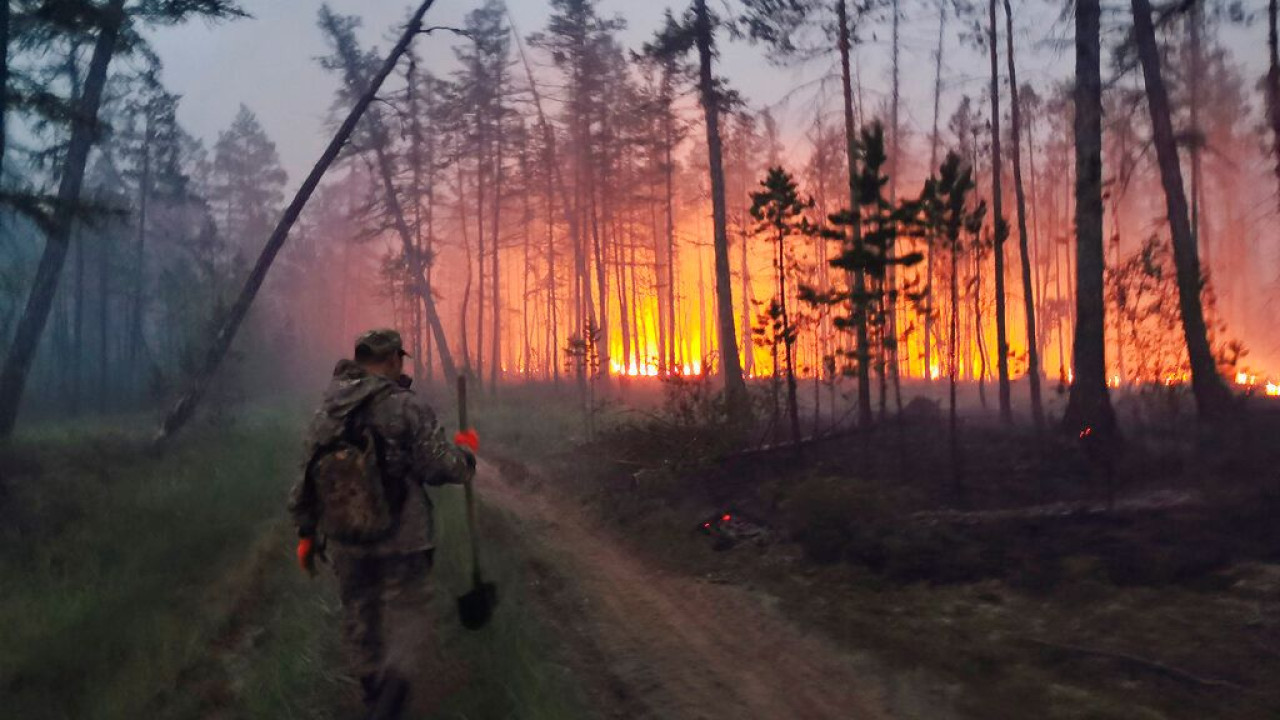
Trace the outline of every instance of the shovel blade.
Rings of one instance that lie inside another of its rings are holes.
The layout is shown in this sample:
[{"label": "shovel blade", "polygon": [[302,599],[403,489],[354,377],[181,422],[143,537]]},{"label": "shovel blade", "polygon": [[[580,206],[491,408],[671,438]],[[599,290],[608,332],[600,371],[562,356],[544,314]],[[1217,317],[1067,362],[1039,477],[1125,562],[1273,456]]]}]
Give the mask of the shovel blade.
[{"label": "shovel blade", "polygon": [[458,598],[459,618],[465,629],[476,630],[484,627],[490,620],[498,600],[496,586],[492,583],[482,582],[476,584],[472,590]]}]

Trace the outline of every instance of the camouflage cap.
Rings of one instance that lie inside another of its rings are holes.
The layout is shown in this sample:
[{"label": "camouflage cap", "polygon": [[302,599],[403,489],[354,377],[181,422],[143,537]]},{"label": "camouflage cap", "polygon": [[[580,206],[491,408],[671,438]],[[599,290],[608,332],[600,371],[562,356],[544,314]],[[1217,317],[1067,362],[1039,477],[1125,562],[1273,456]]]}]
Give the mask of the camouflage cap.
[{"label": "camouflage cap", "polygon": [[357,338],[356,343],[357,356],[361,347],[366,347],[374,357],[386,357],[397,353],[401,356],[408,356],[404,349],[400,333],[393,329],[374,329],[366,332]]}]

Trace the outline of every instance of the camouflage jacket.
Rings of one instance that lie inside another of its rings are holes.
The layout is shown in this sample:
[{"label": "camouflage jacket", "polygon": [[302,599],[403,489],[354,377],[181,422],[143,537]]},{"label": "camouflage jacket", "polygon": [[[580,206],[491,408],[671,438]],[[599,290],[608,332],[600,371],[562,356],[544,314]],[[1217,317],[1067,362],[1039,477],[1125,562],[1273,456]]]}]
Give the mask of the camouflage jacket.
[{"label": "camouflage jacket", "polygon": [[472,460],[467,453],[446,440],[432,410],[420,402],[409,389],[382,377],[369,374],[349,359],[338,362],[321,406],[313,418],[308,432],[301,476],[292,488],[288,508],[300,535],[313,535],[318,524],[320,507],[305,469],[318,449],[341,434],[346,416],[368,399],[369,403],[363,412],[369,424],[382,440],[381,469],[386,477],[405,482],[406,495],[396,531],[388,539],[358,547],[359,552],[374,554],[410,553],[433,547],[431,503],[423,486],[466,482],[474,473]]}]

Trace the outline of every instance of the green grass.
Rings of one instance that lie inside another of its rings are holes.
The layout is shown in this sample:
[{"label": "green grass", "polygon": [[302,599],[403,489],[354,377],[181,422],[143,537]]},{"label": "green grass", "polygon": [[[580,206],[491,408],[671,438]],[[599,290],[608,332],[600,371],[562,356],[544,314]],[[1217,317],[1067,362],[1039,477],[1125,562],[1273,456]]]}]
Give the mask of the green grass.
[{"label": "green grass", "polygon": [[[282,411],[256,413],[229,429],[194,429],[158,458],[146,452],[147,425],[133,418],[110,423],[44,426],[22,434],[0,460],[0,664],[0,706],[8,717],[110,719],[206,717],[217,708],[223,717],[324,719],[349,716],[356,707],[356,690],[344,674],[338,642],[339,608],[331,574],[309,580],[292,564],[293,537],[283,508],[295,472],[303,415]],[[465,680],[436,715],[441,718],[570,718],[583,716],[569,674],[546,649],[553,645],[526,594],[523,553],[508,521],[486,511],[488,571],[500,585],[503,602],[492,626],[479,633],[463,632],[454,619],[454,599],[469,578],[459,488],[436,492],[439,548],[433,611],[448,660],[465,668]]]},{"label": "green grass", "polygon": [[237,571],[263,531],[279,515],[293,461],[291,448],[280,446],[282,417],[261,417],[226,433],[215,442],[204,430],[184,439],[161,458],[147,457],[142,435],[55,428],[28,434],[18,440],[7,457],[4,552],[0,557],[0,577],[7,589],[0,601],[0,682],[8,710],[18,717],[140,718],[154,699],[200,656],[236,600]]}]

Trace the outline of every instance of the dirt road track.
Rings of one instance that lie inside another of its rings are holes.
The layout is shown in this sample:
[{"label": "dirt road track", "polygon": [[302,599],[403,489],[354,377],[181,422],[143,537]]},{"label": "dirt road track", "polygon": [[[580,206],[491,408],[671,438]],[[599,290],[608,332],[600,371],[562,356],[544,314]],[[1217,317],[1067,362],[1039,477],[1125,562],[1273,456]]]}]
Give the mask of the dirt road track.
[{"label": "dirt road track", "polygon": [[849,656],[824,639],[801,630],[759,597],[737,587],[707,582],[654,568],[589,526],[577,506],[505,479],[494,465],[482,462],[477,482],[479,495],[487,503],[515,517],[516,532],[527,541],[536,578],[535,596],[560,639],[598,717],[679,720],[704,718],[827,719],[865,720],[911,718],[942,720],[953,715],[917,689],[915,680],[892,676],[870,658]]}]

